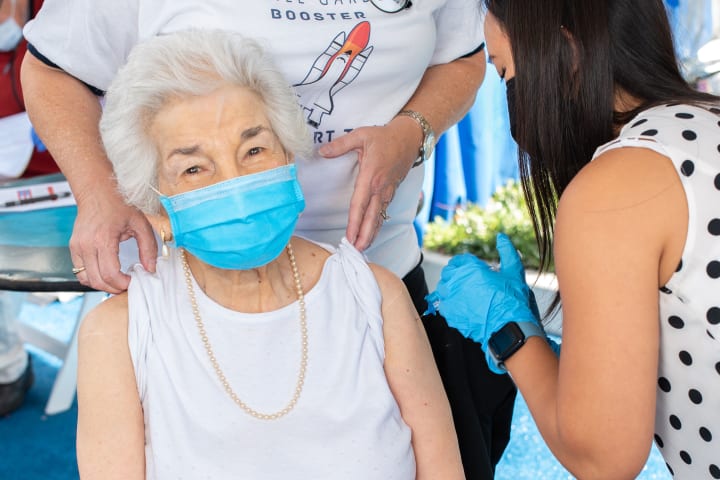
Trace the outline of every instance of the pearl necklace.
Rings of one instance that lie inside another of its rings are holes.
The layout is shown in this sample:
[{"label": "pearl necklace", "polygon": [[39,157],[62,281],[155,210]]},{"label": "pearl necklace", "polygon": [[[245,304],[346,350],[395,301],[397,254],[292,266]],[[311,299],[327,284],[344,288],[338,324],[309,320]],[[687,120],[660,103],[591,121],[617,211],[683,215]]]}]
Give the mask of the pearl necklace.
[{"label": "pearl necklace", "polygon": [[248,414],[258,419],[265,420],[276,420],[288,414],[296,405],[302,392],[306,372],[308,357],[308,342],[306,314],[304,295],[296,262],[293,249],[290,243],[286,246],[293,274],[300,311],[301,347],[301,356],[299,372],[293,396],[284,408],[274,413],[263,413],[253,409],[240,399],[231,387],[216,358],[208,337],[200,314],[192,284],[192,275],[185,256],[185,252],[181,249],[180,253],[187,287],[191,305],[196,324],[207,354],[217,376],[226,392],[237,405]]}]

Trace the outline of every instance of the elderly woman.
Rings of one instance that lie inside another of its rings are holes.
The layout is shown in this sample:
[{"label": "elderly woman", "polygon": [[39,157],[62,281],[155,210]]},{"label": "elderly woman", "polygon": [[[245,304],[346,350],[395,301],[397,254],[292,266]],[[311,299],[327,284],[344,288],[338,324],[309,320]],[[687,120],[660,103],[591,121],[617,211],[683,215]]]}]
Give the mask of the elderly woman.
[{"label": "elderly woman", "polygon": [[158,37],[137,46],[109,90],[101,124],[102,138],[125,198],[147,214],[163,242],[163,256],[154,275],[135,265],[128,292],[108,299],[85,319],[80,336],[78,461],[82,478],[135,478],[362,479],[463,478],[449,406],[422,327],[402,282],[384,269],[366,263],[363,256],[345,241],[336,249],[291,236],[304,203],[292,159],[307,148],[305,126],[295,95],[258,45],[238,35],[219,31],[189,31]]}]

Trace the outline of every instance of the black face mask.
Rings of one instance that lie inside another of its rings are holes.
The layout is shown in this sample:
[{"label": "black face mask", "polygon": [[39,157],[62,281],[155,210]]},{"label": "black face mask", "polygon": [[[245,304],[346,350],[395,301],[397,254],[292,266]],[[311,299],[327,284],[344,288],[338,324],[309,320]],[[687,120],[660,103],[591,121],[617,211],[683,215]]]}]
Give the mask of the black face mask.
[{"label": "black face mask", "polygon": [[507,103],[509,116],[509,120],[511,135],[517,143],[517,120],[516,116],[515,95],[515,79],[514,77],[506,81],[506,89]]}]

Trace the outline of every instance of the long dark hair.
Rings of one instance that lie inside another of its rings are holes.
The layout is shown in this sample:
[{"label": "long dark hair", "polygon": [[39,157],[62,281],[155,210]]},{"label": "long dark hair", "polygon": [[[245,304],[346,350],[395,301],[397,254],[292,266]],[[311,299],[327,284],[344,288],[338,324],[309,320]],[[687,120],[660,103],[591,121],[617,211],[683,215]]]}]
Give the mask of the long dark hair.
[{"label": "long dark hair", "polygon": [[[662,0],[483,0],[486,10],[497,18],[510,41],[515,65],[517,140],[520,147],[520,173],[540,252],[541,270],[547,269],[552,257],[553,229],[558,199],[577,172],[590,161],[596,149],[613,138],[617,128],[645,109],[664,103],[678,102],[694,104],[715,103],[719,98],[692,89],[680,74],[666,11]],[[640,101],[640,107],[628,112],[614,112],[615,94],[618,88]]]}]

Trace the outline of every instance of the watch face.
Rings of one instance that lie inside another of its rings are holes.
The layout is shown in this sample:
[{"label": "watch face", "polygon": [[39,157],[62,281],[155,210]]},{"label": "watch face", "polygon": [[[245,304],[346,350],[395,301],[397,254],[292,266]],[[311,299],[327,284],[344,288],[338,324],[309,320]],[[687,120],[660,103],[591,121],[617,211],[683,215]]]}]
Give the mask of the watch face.
[{"label": "watch face", "polygon": [[525,336],[521,329],[514,321],[504,326],[490,337],[489,345],[494,355],[499,361],[503,362],[519,349],[525,342]]}]

